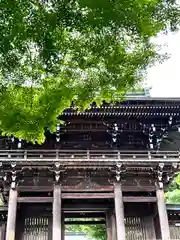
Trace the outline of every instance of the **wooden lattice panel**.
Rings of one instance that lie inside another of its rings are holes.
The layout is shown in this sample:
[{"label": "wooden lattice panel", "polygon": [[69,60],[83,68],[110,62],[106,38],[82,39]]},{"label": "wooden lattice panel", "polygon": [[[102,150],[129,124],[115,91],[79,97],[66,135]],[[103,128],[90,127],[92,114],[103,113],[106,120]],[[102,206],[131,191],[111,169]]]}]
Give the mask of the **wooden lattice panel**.
[{"label": "wooden lattice panel", "polygon": [[46,217],[34,217],[30,218],[27,218],[25,219],[24,232],[22,236],[22,240],[52,240],[49,237],[49,219]]},{"label": "wooden lattice panel", "polygon": [[175,226],[174,224],[171,225],[170,223],[170,235],[172,240],[177,240],[178,239],[179,240],[180,238],[180,227],[179,226]]},{"label": "wooden lattice panel", "polygon": [[152,229],[150,229],[149,228],[147,224],[146,223],[145,225],[146,221],[144,221],[144,218],[136,217],[129,217],[125,219],[126,233],[126,239],[129,240],[149,240],[147,231],[148,233],[149,229],[151,232]]}]

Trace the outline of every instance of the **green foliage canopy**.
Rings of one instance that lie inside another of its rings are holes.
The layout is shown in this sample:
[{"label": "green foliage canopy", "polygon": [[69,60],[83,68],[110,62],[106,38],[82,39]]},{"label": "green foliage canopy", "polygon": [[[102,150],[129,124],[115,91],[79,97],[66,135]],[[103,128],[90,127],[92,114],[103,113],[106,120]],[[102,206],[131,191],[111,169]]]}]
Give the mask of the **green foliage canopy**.
[{"label": "green foliage canopy", "polygon": [[166,197],[167,203],[178,204],[180,204],[180,172],[173,180],[169,187],[167,194],[166,192]]},{"label": "green foliage canopy", "polygon": [[87,235],[90,239],[97,240],[106,240],[107,238],[106,234],[106,230],[105,225],[98,224],[96,225],[66,225],[66,231],[69,232],[82,232],[86,234],[87,234]]},{"label": "green foliage canopy", "polygon": [[151,37],[157,35],[157,33],[167,28],[170,24],[173,29],[177,26],[179,18],[179,6],[172,0],[110,0],[37,0],[1,0],[0,5],[0,119],[0,128],[5,135],[12,135],[33,142],[41,143],[45,140],[44,129],[55,130],[58,115],[73,102],[79,107],[84,108],[88,107],[91,102],[96,101],[99,105],[102,100],[110,101],[117,97],[122,97],[126,91],[142,78],[146,68],[160,57],[155,46],[150,41]]}]

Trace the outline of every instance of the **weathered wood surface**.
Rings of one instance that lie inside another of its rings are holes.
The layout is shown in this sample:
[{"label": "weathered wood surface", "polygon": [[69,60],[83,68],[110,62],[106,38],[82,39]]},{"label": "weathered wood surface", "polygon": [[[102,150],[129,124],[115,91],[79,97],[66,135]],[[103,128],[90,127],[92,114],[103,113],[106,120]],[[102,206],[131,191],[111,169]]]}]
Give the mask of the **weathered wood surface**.
[{"label": "weathered wood surface", "polygon": [[[114,193],[75,193],[61,193],[62,199],[113,199],[114,197]],[[23,203],[48,203],[53,202],[53,197],[19,197],[18,200],[18,202]],[[126,197],[121,197],[123,198],[123,202],[156,202],[156,197],[146,196],[124,196]]]},{"label": "weathered wood surface", "polygon": [[138,217],[127,217],[129,218],[125,218],[126,234],[126,240],[155,240],[154,227],[152,224],[150,227],[149,222],[150,224],[149,220],[152,220],[147,217],[142,218]]},{"label": "weathered wood surface", "polygon": [[62,240],[62,216],[61,201],[61,186],[59,185],[54,185],[53,198],[53,226],[52,239],[55,240]]},{"label": "weathered wood surface", "polygon": [[21,239],[16,239],[19,240],[52,240],[48,237],[49,235],[49,230],[48,226],[49,222],[47,217],[42,217],[38,216],[40,217],[25,218],[24,221],[24,231],[22,235]]},{"label": "weathered wood surface", "polygon": [[16,189],[10,189],[9,195],[8,210],[7,224],[6,231],[6,240],[15,240],[16,223],[17,206],[18,193]]},{"label": "weathered wood surface", "polygon": [[[62,185],[62,192],[67,192],[65,193],[72,192],[112,192],[114,188],[114,186],[112,185],[101,185],[98,187],[90,188],[92,187],[75,187],[71,185]],[[132,184],[132,181],[128,183],[128,181],[123,184],[122,182],[122,188],[123,192],[154,192],[156,189],[154,185],[152,185],[152,183],[141,185],[137,178],[137,182],[138,184],[136,185],[130,185],[130,183]],[[44,186],[42,185],[33,185],[23,185],[18,186],[18,191],[21,192],[52,192],[53,190],[53,184],[49,185],[45,185],[47,184],[45,180],[44,182]],[[10,188],[5,188],[6,191],[10,190],[8,189]],[[101,179],[100,183],[102,181]],[[65,182],[66,184],[68,183],[66,182]],[[40,181],[42,180],[41,178]],[[25,184],[27,183],[22,183]]]},{"label": "weathered wood surface", "polygon": [[162,240],[168,240],[172,239],[170,237],[170,232],[168,218],[166,207],[165,200],[164,190],[157,187],[156,195],[157,197],[157,203],[159,219],[160,226],[161,232],[161,236]]},{"label": "weathered wood surface", "polygon": [[124,208],[123,203],[122,190],[121,185],[120,183],[116,183],[114,189],[115,198],[114,196],[115,205],[115,209],[116,221],[117,237],[117,240],[125,240],[126,236],[125,226],[124,217]]},{"label": "weathered wood surface", "polygon": [[172,240],[179,240],[180,238],[180,227],[175,225],[175,223],[171,223],[173,224],[170,224],[170,236]]}]

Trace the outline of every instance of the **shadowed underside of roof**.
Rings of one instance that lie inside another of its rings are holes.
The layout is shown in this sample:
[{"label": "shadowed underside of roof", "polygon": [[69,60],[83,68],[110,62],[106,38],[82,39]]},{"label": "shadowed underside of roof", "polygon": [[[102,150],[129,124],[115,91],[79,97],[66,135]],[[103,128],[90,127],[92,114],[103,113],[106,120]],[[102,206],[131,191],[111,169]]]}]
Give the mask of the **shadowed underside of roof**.
[{"label": "shadowed underside of roof", "polygon": [[167,139],[163,139],[162,144],[161,142],[160,150],[164,151],[168,150],[169,151],[179,151],[180,149],[180,132],[176,131],[177,132],[173,131],[175,132],[169,132]]}]

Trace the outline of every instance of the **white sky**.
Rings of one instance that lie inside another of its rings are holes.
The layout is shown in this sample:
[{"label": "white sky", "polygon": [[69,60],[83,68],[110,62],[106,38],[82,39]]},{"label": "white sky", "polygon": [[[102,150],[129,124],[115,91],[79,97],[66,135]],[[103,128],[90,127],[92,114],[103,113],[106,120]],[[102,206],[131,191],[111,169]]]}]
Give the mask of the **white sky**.
[{"label": "white sky", "polygon": [[170,58],[161,64],[158,64],[148,70],[148,74],[147,79],[148,86],[152,87],[151,94],[152,97],[180,97],[180,31],[175,34],[171,34],[173,33],[166,35],[162,34],[155,40],[159,43],[167,44],[168,45],[164,47],[164,50],[170,54]]}]

